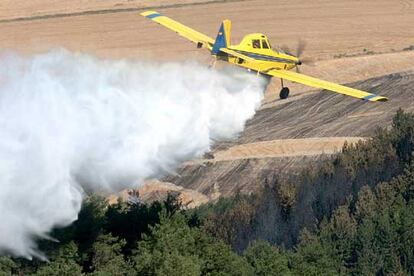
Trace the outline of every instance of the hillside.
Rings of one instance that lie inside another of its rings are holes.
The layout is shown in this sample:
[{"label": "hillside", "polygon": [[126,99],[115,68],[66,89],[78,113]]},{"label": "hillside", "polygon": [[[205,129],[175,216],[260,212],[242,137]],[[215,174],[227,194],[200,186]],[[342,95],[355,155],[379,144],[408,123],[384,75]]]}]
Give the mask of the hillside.
[{"label": "hillside", "polygon": [[234,141],[213,145],[213,159],[191,161],[184,164],[175,175],[166,177],[167,183],[152,182],[143,187],[142,195],[147,199],[156,198],[166,191],[175,191],[186,188],[189,195],[195,193],[204,203],[206,195],[209,199],[224,195],[230,195],[237,191],[252,192],[269,176],[275,173],[296,172],[307,163],[325,159],[327,155],[337,152],[345,141],[352,143],[363,137],[370,137],[378,126],[387,126],[398,107],[412,111],[413,64],[414,52],[410,50],[413,44],[414,29],[406,27],[414,25],[414,5],[409,1],[390,2],[386,0],[350,1],[309,1],[224,0],[210,1],[206,0],[146,1],[142,0],[80,1],[67,2],[46,0],[30,1],[3,1],[0,5],[0,48],[13,50],[23,54],[34,54],[62,47],[77,52],[84,52],[104,58],[127,58],[162,61],[179,61],[191,59],[207,64],[211,59],[208,53],[197,50],[195,46],[171,32],[139,16],[138,12],[148,8],[155,9],[214,38],[221,19],[228,18],[233,22],[232,40],[235,44],[247,33],[260,31],[267,34],[275,46],[286,45],[294,51],[299,39],[306,41],[307,46],[303,56],[314,60],[314,66],[302,65],[302,72],[310,75],[372,91],[390,97],[390,102],[383,104],[366,103],[291,83],[291,97],[284,101],[278,100],[279,80],[274,80],[268,87],[262,107],[253,119],[248,122],[245,131]]},{"label": "hillside", "polygon": [[322,91],[294,97],[286,101],[280,101],[276,106],[258,111],[254,118],[248,121],[245,130],[236,141],[220,144],[213,153],[215,158],[199,162],[186,163],[178,172],[176,176],[167,177],[166,181],[201,192],[213,198],[222,195],[228,196],[238,191],[250,193],[263,184],[265,179],[277,175],[296,172],[309,163],[314,163],[341,149],[344,141],[351,143],[358,141],[362,137],[371,137],[377,128],[390,125],[395,112],[400,108],[410,111],[414,110],[413,101],[414,71],[398,73],[371,79],[353,84],[351,86],[378,92],[389,97],[389,103],[372,103],[360,101]]}]

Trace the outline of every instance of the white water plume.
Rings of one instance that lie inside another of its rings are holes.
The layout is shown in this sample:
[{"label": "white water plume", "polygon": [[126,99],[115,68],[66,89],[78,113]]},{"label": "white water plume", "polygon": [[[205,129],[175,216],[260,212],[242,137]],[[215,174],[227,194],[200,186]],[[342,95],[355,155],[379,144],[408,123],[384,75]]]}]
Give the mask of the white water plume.
[{"label": "white water plume", "polygon": [[265,81],[242,71],[228,70],[218,72],[194,63],[178,63],[154,64],[147,62],[121,60],[121,61],[100,60],[86,55],[69,53],[63,49],[27,58],[10,53],[0,54],[0,252],[24,257],[41,256],[36,247],[35,238],[44,237],[55,227],[66,226],[76,220],[85,190],[105,192],[116,192],[126,188],[136,187],[146,179],[160,176],[172,171],[180,162],[199,156],[208,151],[214,141],[233,137],[243,129],[246,120],[252,117],[262,98]]}]

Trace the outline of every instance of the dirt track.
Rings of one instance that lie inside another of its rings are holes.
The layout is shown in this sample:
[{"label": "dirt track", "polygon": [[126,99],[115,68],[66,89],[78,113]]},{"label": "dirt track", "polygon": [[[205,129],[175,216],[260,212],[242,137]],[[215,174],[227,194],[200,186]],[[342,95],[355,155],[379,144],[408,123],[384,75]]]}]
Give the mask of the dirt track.
[{"label": "dirt track", "polygon": [[154,1],[142,0],[108,0],[104,1],[94,0],[66,1],[42,0],[21,1],[9,0],[3,0],[0,6],[0,20],[3,22],[26,21],[40,20],[52,18],[73,17],[72,16],[127,12],[137,11],[143,9],[183,7],[184,6],[208,3],[226,2],[222,0],[177,0],[173,1],[161,0]]},{"label": "dirt track", "polygon": [[214,161],[218,162],[223,161],[236,160],[240,159],[273,158],[301,156],[311,156],[325,154],[331,154],[339,152],[342,148],[345,142],[354,143],[365,139],[360,137],[329,137],[321,138],[294,139],[274,140],[269,141],[243,144],[234,146],[228,149],[216,152],[214,155]]},{"label": "dirt track", "polygon": [[[269,174],[299,168],[305,163],[317,160],[314,156],[306,156],[315,153],[331,153],[340,148],[340,142],[318,137],[335,137],[370,136],[376,127],[389,124],[395,110],[401,107],[412,110],[414,79],[414,51],[403,51],[414,43],[414,1],[365,0],[333,1],[318,0],[314,1],[226,0],[211,1],[201,0],[154,1],[134,0],[89,0],[67,1],[42,0],[24,1],[3,0],[0,4],[0,48],[14,50],[24,54],[40,53],[59,46],[74,51],[80,51],[107,58],[130,58],[164,60],[196,59],[202,62],[210,62],[210,57],[208,53],[197,50],[195,46],[171,32],[139,16],[138,11],[151,7],[214,38],[221,20],[227,17],[233,21],[232,41],[236,43],[247,33],[260,31],[268,34],[274,45],[286,44],[294,51],[299,37],[308,43],[304,56],[316,59],[316,67],[302,66],[303,73],[354,86],[391,97],[390,102],[383,104],[367,103],[290,83],[291,97],[285,101],[278,100],[279,81],[274,81],[268,89],[262,109],[247,125],[239,140],[218,145],[215,161],[181,168],[179,177],[169,177],[170,182],[205,193],[210,196],[220,194],[228,195],[238,190],[249,192]],[[279,139],[313,138],[309,141],[299,140],[279,141]],[[380,77],[391,73],[395,74],[384,77]]]},{"label": "dirt track", "polygon": [[225,161],[229,161],[250,159],[273,158],[279,158],[305,156],[330,155],[340,152],[345,143],[352,144],[356,143],[360,141],[365,141],[367,137],[317,137],[313,138],[279,139],[277,139],[259,142],[242,143],[237,144],[230,142],[222,144],[222,149],[219,144],[215,151],[213,149],[211,158],[198,159],[189,161],[184,163],[183,166],[189,166],[210,163],[219,163]]}]

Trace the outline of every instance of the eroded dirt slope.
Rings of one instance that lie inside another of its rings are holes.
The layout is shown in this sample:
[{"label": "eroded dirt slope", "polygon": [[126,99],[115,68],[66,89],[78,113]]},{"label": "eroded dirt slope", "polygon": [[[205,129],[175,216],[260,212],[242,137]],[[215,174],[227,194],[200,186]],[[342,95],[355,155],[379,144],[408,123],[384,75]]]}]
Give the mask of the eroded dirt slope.
[{"label": "eroded dirt slope", "polygon": [[274,107],[258,111],[254,118],[249,121],[238,143],[249,143],[255,141],[262,141],[287,138],[321,137],[338,136],[371,136],[376,128],[389,125],[395,112],[400,108],[410,111],[414,111],[414,70],[370,79],[349,85],[351,86],[387,96],[390,101],[383,103],[375,103],[362,101],[325,91],[308,92],[301,95],[291,97],[285,101],[279,101]]},{"label": "eroded dirt slope", "polygon": [[[335,147],[340,150],[340,143],[346,140],[351,143],[356,142],[359,137],[368,137],[372,135],[377,127],[384,127],[389,126],[397,108],[403,108],[408,111],[414,111],[414,71],[383,76],[352,84],[351,86],[365,89],[388,96],[390,100],[386,103],[374,103],[357,100],[323,91],[318,91],[294,97],[288,100],[280,101],[273,107],[261,110],[248,122],[245,130],[237,140],[219,144],[213,153],[217,159],[204,160],[191,162],[184,164],[175,176],[168,176],[165,180],[183,187],[196,190],[213,198],[219,195],[227,196],[239,191],[246,193],[250,193],[265,183],[266,179],[278,175],[297,172],[310,163],[314,164],[334,153]],[[302,154],[294,155],[295,151]],[[338,142],[329,145],[333,141]]]}]

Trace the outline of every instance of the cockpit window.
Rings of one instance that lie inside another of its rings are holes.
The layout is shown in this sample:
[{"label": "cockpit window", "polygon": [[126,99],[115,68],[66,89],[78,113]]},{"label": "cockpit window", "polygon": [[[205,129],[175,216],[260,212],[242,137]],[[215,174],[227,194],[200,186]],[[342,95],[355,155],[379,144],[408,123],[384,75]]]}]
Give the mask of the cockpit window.
[{"label": "cockpit window", "polygon": [[269,46],[266,40],[262,40],[263,49],[269,49]]},{"label": "cockpit window", "polygon": [[253,48],[261,48],[260,45],[260,40],[256,39],[258,40],[252,40],[252,44]]}]

